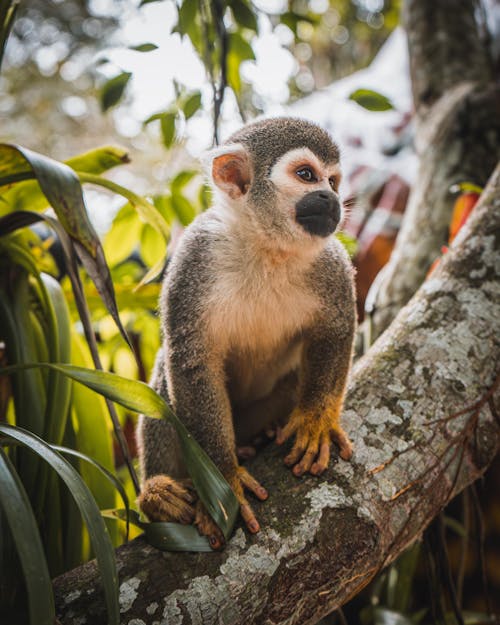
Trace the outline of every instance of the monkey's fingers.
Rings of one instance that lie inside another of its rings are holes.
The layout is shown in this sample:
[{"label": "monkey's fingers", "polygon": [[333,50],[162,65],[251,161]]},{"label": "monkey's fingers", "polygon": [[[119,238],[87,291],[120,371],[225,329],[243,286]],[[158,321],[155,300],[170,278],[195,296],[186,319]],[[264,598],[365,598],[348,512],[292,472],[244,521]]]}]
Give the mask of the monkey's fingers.
[{"label": "monkey's fingers", "polygon": [[242,486],[253,493],[259,500],[263,501],[268,498],[268,491],[245,469],[239,466],[238,473],[239,479]]},{"label": "monkey's fingers", "polygon": [[353,449],[352,443],[342,428],[338,427],[332,433],[332,437],[337,443],[339,447],[339,454],[343,460],[348,460],[352,457]]},{"label": "monkey's fingers", "polygon": [[330,458],[330,441],[327,440],[321,443],[318,456],[316,462],[312,465],[310,469],[310,473],[314,475],[321,475],[325,471],[328,466]]},{"label": "monkey's fingers", "polygon": [[260,531],[260,526],[252,510],[252,509],[248,503],[243,503],[240,507],[240,511],[248,529],[252,533],[256,533]]},{"label": "monkey's fingers", "polygon": [[200,500],[196,507],[196,517],[194,521],[199,533],[207,537],[211,548],[215,550],[221,549],[225,543],[224,535],[220,529],[208,513]]},{"label": "monkey's fingers", "polygon": [[276,431],[276,444],[281,445],[296,432],[299,424],[296,419],[290,418],[287,424],[283,427],[278,427]]}]

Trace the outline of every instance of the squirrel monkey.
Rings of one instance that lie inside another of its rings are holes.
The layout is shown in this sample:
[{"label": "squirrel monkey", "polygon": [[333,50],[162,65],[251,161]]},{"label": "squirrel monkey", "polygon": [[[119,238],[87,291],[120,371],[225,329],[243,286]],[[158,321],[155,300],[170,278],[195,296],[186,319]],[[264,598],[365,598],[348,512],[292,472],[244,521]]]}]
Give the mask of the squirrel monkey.
[{"label": "squirrel monkey", "polygon": [[[353,446],[339,423],[351,360],[355,321],[353,269],[345,251],[333,234],[342,216],[337,187],[340,181],[339,150],[327,132],[311,122],[294,118],[273,118],[246,125],[209,154],[214,199],[212,207],[196,218],[184,233],[167,272],[160,301],[163,340],[150,384],[162,395],[225,476],[240,504],[241,514],[250,532],[255,533],[261,528],[243,492],[249,490],[260,500],[268,498],[266,491],[237,460],[237,445],[247,445],[263,429],[280,423],[276,438],[278,445],[294,435],[294,445],[284,460],[297,477],[307,472],[319,476],[329,464],[331,441],[338,443],[341,458],[350,459]],[[137,430],[143,483],[138,505],[151,520],[195,522],[200,532],[208,537],[213,549],[223,546],[222,533],[190,491],[176,433],[169,423],[141,416]]]}]

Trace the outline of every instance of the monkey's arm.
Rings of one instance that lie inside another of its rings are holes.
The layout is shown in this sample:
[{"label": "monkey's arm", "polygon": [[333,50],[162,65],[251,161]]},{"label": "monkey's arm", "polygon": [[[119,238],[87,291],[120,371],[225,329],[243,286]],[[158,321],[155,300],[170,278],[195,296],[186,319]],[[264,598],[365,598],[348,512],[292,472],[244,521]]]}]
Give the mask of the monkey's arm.
[{"label": "monkey's arm", "polygon": [[294,465],[293,472],[297,477],[308,471],[319,476],[328,466],[332,438],[339,445],[341,458],[349,459],[352,454],[352,445],[340,424],[340,419],[352,356],[352,349],[355,327],[355,307],[352,280],[352,270],[341,255],[341,264],[331,262],[331,258],[322,258],[312,279],[322,300],[321,312],[310,329],[306,331],[299,391],[299,402],[285,427],[277,438],[279,444],[295,433],[295,444],[285,459],[286,465]]},{"label": "monkey's arm", "polygon": [[[192,231],[185,233],[186,239],[173,262],[163,291],[161,307],[164,338],[162,382],[159,387],[166,386],[173,410],[222,472],[234,491],[240,503],[242,515],[250,531],[257,532],[259,525],[243,493],[243,488],[248,488],[260,499],[267,499],[267,492],[237,462],[231,407],[225,383],[224,356],[209,331],[210,304],[208,298],[214,277],[208,272],[211,265],[210,246],[203,233]],[[202,532],[212,538],[211,544],[222,541],[222,535],[199,504],[197,512],[197,525]],[[168,442],[150,440],[146,454],[157,456],[161,454],[175,455],[175,450],[167,448]]]}]

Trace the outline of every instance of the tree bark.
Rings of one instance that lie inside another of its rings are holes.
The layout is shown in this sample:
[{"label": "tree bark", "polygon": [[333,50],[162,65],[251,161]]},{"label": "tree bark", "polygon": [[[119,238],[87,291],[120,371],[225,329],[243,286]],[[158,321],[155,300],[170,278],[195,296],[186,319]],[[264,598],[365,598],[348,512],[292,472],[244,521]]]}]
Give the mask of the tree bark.
[{"label": "tree bark", "polygon": [[[358,593],[378,572],[418,537],[436,514],[455,495],[483,473],[500,446],[499,338],[500,334],[499,256],[500,222],[500,165],[470,218],[443,261],[387,331],[355,366],[343,418],[344,425],[352,438],[355,450],[352,462],[337,462],[320,479],[312,477],[297,479],[283,465],[284,450],[271,446],[249,464],[253,475],[270,490],[269,501],[254,504],[263,530],[253,537],[239,527],[223,552],[210,554],[179,554],[158,552],[140,537],[117,550],[120,583],[122,625],[253,625],[311,625]],[[103,625],[107,623],[99,575],[94,561],[54,580],[58,615],[62,625]]]},{"label": "tree bark", "polygon": [[494,80],[492,65],[479,35],[474,15],[476,4],[473,0],[444,1],[426,0],[405,0],[403,18],[408,35],[411,73],[416,122],[416,149],[420,158],[416,184],[410,196],[402,227],[389,262],[376,282],[370,299],[374,302],[371,318],[371,334],[375,339],[387,328],[401,307],[406,304],[421,284],[434,260],[440,256],[442,246],[448,242],[448,230],[455,198],[450,191],[451,186],[467,180],[483,187],[500,157],[500,89]]}]

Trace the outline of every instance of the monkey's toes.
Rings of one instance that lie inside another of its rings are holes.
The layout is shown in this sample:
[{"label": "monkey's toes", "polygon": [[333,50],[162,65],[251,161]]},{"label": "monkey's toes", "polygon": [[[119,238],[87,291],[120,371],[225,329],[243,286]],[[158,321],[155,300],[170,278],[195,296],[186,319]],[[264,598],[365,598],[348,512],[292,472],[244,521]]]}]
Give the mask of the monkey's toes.
[{"label": "monkey's toes", "polygon": [[211,548],[215,550],[221,549],[225,543],[225,539],[223,533],[211,517],[202,502],[198,501],[196,508],[195,524],[200,534],[207,537]]},{"label": "monkey's toes", "polygon": [[[242,467],[238,467],[238,479],[241,485],[244,488],[252,492],[259,500],[263,501],[268,498],[268,492],[246,469]],[[240,503],[245,501],[243,497],[238,497],[238,490],[240,490],[236,488],[234,489],[237,494],[238,499],[240,499]]]},{"label": "monkey's toes", "polygon": [[339,446],[339,454],[341,458],[347,461],[352,457],[353,451],[353,446],[350,440],[346,434],[342,429],[338,429],[333,432],[332,437]]},{"label": "monkey's toes", "polygon": [[260,526],[251,507],[248,503],[243,503],[240,507],[240,511],[242,516],[249,531],[254,534],[260,531]]},{"label": "monkey's toes", "polygon": [[137,500],[139,507],[148,518],[152,521],[157,521],[178,522],[184,524],[188,524],[192,523],[195,517],[194,503],[196,498],[190,490],[177,481],[165,475],[158,475],[150,478],[144,483],[143,488]]}]

